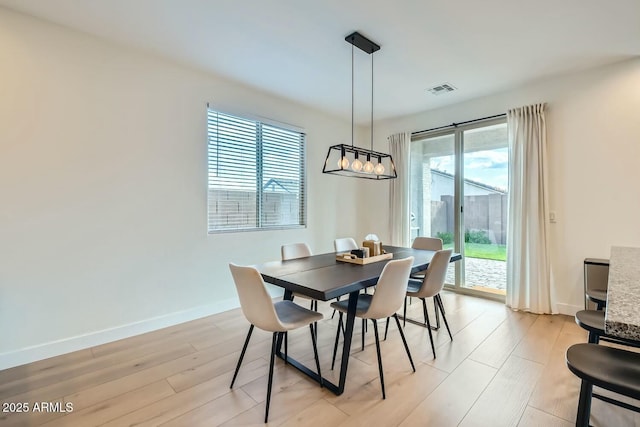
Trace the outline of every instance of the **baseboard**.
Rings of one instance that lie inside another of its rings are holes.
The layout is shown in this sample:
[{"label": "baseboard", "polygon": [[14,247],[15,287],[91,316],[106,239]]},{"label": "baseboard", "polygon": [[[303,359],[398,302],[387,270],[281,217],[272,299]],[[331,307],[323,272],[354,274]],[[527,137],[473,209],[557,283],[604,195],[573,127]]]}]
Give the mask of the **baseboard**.
[{"label": "baseboard", "polygon": [[557,303],[556,306],[558,310],[558,313],[561,314],[571,316],[575,316],[576,312],[581,310],[585,310],[583,306],[580,306],[562,303]]},{"label": "baseboard", "polygon": [[46,343],[0,354],[0,370],[7,369],[13,367],[95,346],[149,332],[233,309],[239,307],[239,302],[237,298],[226,299],[215,303],[152,318],[124,325]]}]

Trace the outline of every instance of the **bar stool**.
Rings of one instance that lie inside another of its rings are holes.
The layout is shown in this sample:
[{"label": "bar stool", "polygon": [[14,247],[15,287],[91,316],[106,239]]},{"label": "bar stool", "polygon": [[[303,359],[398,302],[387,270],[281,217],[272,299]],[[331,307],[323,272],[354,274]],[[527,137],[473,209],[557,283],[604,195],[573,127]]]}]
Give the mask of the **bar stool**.
[{"label": "bar stool", "polygon": [[566,355],[566,362],[569,370],[582,380],[580,390],[576,422],[576,426],[583,427],[589,427],[591,403],[592,397],[640,413],[640,408],[612,398],[593,393],[593,385],[635,399],[640,399],[640,354],[620,349],[592,344],[575,344],[568,349]]},{"label": "bar stool", "polygon": [[605,329],[605,311],[601,310],[580,310],[575,315],[575,320],[577,324],[588,332],[588,343],[598,344],[601,339],[605,341],[612,342],[633,347],[640,347],[640,341],[626,339],[606,334]]},{"label": "bar stool", "polygon": [[597,310],[602,310],[606,307],[607,295],[607,290],[598,290],[594,289],[592,290],[588,290],[586,294],[587,298],[592,302],[594,302],[597,306]]}]

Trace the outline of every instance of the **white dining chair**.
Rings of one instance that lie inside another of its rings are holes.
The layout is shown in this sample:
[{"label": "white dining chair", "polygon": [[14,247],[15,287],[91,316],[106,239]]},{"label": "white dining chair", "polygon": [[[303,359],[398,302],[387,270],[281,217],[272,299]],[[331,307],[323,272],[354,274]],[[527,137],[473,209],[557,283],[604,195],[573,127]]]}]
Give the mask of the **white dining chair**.
[{"label": "white dining chair", "polygon": [[[426,250],[437,251],[443,249],[443,241],[439,238],[419,236],[415,238],[412,244],[412,249]],[[414,273],[410,276],[413,278],[422,279],[426,271],[425,270],[418,272]]]},{"label": "white dining chair", "polygon": [[[452,253],[451,249],[437,251],[434,255],[428,266],[426,273],[422,280],[410,279],[408,285],[406,292],[406,296],[419,298],[422,302],[423,306],[423,314],[428,331],[434,358],[436,358],[435,348],[433,339],[432,330],[426,304],[426,298],[433,297],[436,310],[440,309],[442,316],[444,322],[451,340],[453,340],[451,332],[448,324],[440,295],[445,282],[447,268],[451,258]],[[406,297],[405,300],[403,314],[406,322]],[[387,319],[387,328],[389,323]]]},{"label": "white dining chair", "polygon": [[356,242],[353,238],[347,237],[349,238],[338,238],[334,240],[334,246],[335,252],[349,252],[354,249],[358,249],[359,248]]},{"label": "white dining chair", "polygon": [[[377,324],[377,320],[391,317],[395,318],[406,352],[414,373],[415,368],[410,351],[396,312],[401,307],[406,291],[406,286],[414,259],[412,256],[408,258],[390,261],[385,265],[377,283],[376,289],[373,295],[367,294],[359,294],[357,304],[355,316],[363,319],[372,321],[374,330],[379,372],[383,399],[386,399],[382,362]],[[342,323],[343,314],[347,312],[348,306],[348,300],[331,303],[331,307],[339,311],[339,320],[333,354],[332,370],[334,366]]]},{"label": "white dining chair", "polygon": [[285,356],[285,364],[287,359],[287,345],[288,331],[300,328],[308,325],[310,329],[316,366],[321,387],[323,386],[320,365],[317,350],[316,335],[314,324],[323,318],[322,314],[304,308],[289,300],[279,301],[274,303],[267,291],[262,277],[256,268],[248,266],[240,266],[230,263],[229,265],[236,287],[239,296],[241,308],[244,315],[251,324],[237,364],[230,387],[232,388],[237,376],[254,328],[255,326],[265,331],[272,332],[272,340],[265,412],[265,424],[268,420],[273,374],[274,360],[278,337],[284,338]]},{"label": "white dining chair", "polygon": [[[294,243],[292,244],[286,244],[281,246],[281,258],[283,261],[302,258],[312,256],[311,248],[305,243]],[[311,301],[311,305],[310,308],[315,311],[317,311],[317,300],[315,300],[306,295],[294,292],[293,295],[294,299],[299,298],[307,299]]]},{"label": "white dining chair", "polygon": [[[412,244],[412,249],[426,250],[437,251],[443,249],[443,243],[442,239],[435,237],[418,236],[414,240]],[[412,273],[410,277],[413,279],[423,280],[426,270],[423,270],[418,272]],[[434,299],[434,307],[436,318],[436,325],[435,330],[439,329],[440,325],[440,317],[438,313],[439,309]],[[411,297],[410,300],[411,303]]]}]

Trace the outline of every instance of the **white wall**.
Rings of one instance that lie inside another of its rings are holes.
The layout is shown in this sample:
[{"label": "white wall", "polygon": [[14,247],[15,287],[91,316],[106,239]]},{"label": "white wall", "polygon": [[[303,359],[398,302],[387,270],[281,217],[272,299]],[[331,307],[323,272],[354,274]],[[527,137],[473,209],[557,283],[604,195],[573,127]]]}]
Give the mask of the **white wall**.
[{"label": "white wall", "polygon": [[[640,201],[638,184],[640,180],[640,77],[640,58],[574,74],[541,81],[510,91],[439,109],[376,124],[376,134],[387,135],[403,131],[416,131],[506,112],[510,108],[541,102],[548,102],[547,116],[550,171],[551,210],[556,212],[557,222],[551,226],[553,242],[552,257],[561,312],[571,314],[583,306],[583,279],[582,260],[587,257],[608,258],[611,245],[640,246]],[[376,183],[363,183],[361,206],[374,214],[359,224],[361,234],[375,229],[383,239],[388,239],[388,184],[382,188]],[[378,149],[386,149],[385,140],[377,141]]]},{"label": "white wall", "polygon": [[[333,237],[354,234],[356,206],[341,203],[344,193],[355,193],[357,182],[320,173],[328,146],[351,138],[349,121],[335,119],[233,82],[0,8],[0,328],[0,369],[190,319],[237,306],[236,292],[226,264],[231,261],[242,264],[278,259],[280,244],[306,240],[315,252],[332,250]],[[206,102],[223,111],[264,117],[304,128],[307,134],[308,200],[308,228],[299,230],[206,235]]]}]

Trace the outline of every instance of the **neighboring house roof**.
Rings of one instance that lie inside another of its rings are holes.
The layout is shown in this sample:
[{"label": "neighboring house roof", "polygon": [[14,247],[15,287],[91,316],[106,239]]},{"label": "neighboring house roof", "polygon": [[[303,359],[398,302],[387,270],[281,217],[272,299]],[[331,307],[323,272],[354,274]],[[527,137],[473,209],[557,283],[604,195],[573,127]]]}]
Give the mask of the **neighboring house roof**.
[{"label": "neighboring house roof", "polygon": [[[474,186],[480,188],[484,190],[491,191],[500,194],[507,194],[507,191],[503,188],[491,186],[483,183],[465,178],[464,181],[465,185],[469,185]],[[455,175],[436,169],[431,169],[431,173],[437,175],[448,178],[453,180]]]},{"label": "neighboring house roof", "polygon": [[277,192],[298,193],[300,189],[299,188],[299,180],[279,179],[271,178],[263,185],[263,190]]}]

